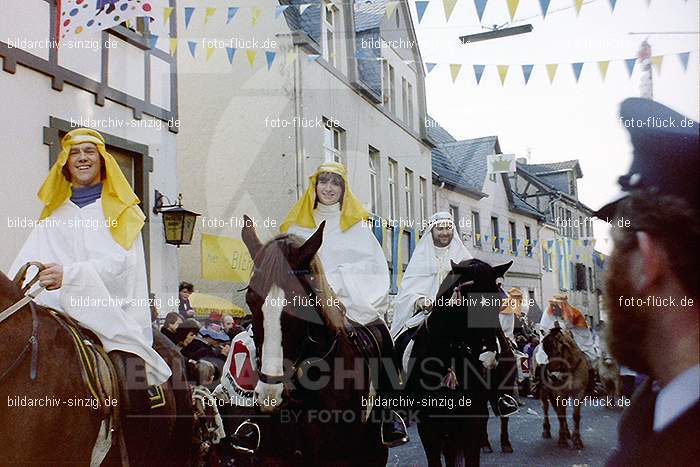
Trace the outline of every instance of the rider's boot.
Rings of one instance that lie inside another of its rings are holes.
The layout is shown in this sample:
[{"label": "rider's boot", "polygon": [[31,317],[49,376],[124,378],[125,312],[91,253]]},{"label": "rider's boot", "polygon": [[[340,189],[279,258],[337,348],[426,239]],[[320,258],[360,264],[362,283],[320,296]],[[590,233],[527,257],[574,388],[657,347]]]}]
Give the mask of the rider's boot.
[{"label": "rider's boot", "polygon": [[382,442],[385,446],[390,448],[402,445],[408,442],[409,438],[404,420],[395,410],[384,410],[382,415],[381,436]]},{"label": "rider's boot", "polygon": [[149,386],[146,378],[145,363],[141,357],[131,353],[120,351],[113,351],[108,353],[116,371],[119,381],[122,411],[127,415],[142,414],[165,404],[164,394],[161,386]]}]

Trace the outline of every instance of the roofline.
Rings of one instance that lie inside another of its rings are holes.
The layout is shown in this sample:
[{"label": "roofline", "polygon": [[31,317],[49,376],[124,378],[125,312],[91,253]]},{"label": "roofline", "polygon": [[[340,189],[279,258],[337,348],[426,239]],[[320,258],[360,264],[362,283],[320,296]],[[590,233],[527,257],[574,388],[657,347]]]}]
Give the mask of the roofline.
[{"label": "roofline", "polygon": [[516,173],[520,172],[522,176],[533,183],[537,184],[551,192],[560,196],[561,199],[569,203],[586,212],[591,217],[595,211],[577,199],[568,194],[557,189],[540,178],[536,175],[531,173],[517,164],[516,165]]},{"label": "roofline", "polygon": [[433,182],[440,184],[444,183],[445,188],[449,186],[451,191],[454,191],[478,200],[485,198],[489,196],[488,194],[477,190],[465,188],[454,184],[454,183],[443,179],[440,175],[433,171]]}]

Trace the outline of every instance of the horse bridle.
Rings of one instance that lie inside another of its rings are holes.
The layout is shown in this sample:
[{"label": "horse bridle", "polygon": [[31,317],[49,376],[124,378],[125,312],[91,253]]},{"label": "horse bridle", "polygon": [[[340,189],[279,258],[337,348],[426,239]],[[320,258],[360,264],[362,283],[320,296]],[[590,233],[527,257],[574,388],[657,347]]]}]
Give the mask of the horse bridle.
[{"label": "horse bridle", "polygon": [[[42,285],[33,293],[29,291],[34,284],[39,281],[39,273],[46,268],[42,263],[36,262],[28,262],[19,269],[13,281],[20,286],[21,291],[24,295],[22,298],[0,313],[0,323],[7,319],[17,311],[25,306],[29,303],[32,317],[32,332],[27,342],[14,361],[9,367],[0,374],[0,382],[20,365],[27,353],[31,351],[30,374],[30,379],[35,380],[37,376],[38,356],[38,343],[39,321],[37,317],[37,307],[33,300],[45,289]],[[32,266],[38,267],[38,272],[27,284],[23,286],[26,276],[27,270]]]},{"label": "horse bridle", "polygon": [[[305,355],[305,350],[309,344],[313,345],[319,343],[310,336],[310,326],[308,320],[305,329],[305,335],[301,345],[301,349],[298,356],[287,375],[275,376],[268,375],[262,371],[261,359],[262,355],[257,355],[258,363],[258,377],[261,382],[268,384],[278,384],[293,381],[301,376],[300,372],[302,365],[309,366],[314,362],[325,361],[332,353],[335,349],[340,335],[340,331],[336,332],[332,342],[328,349],[319,357],[309,356]],[[312,286],[308,281],[300,281],[307,297],[313,301],[320,291]],[[290,274],[296,276],[304,276],[311,275],[311,271],[307,268],[302,270],[292,270]]]}]

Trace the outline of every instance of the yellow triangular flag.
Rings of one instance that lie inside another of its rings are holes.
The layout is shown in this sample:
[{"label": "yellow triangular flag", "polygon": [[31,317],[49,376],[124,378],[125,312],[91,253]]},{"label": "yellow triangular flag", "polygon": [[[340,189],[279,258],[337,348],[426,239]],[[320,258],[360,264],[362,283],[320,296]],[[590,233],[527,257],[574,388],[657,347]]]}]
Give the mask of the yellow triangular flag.
[{"label": "yellow triangular flag", "polygon": [[253,7],[252,12],[252,26],[255,27],[258,19],[261,15],[262,13],[262,9],[256,6],[257,7]]},{"label": "yellow triangular flag", "polygon": [[172,7],[164,7],[163,12],[163,21],[166,26],[174,10],[174,8]]},{"label": "yellow triangular flag", "polygon": [[507,0],[508,9],[510,14],[511,20],[512,22],[513,20],[519,4],[519,0]]},{"label": "yellow triangular flag", "polygon": [[651,58],[651,62],[652,64],[655,68],[658,74],[660,74],[664,55],[659,55],[657,56],[652,56]]},{"label": "yellow triangular flag", "polygon": [[252,49],[248,49],[247,51],[246,49],[246,56],[247,54],[248,61],[251,66],[252,67],[256,57],[257,51]]},{"label": "yellow triangular flag", "polygon": [[550,82],[551,85],[553,81],[558,67],[558,64],[546,64],[546,68],[547,72]]},{"label": "yellow triangular flag", "polygon": [[177,38],[170,38],[170,54],[173,55],[174,55],[177,49],[178,41],[177,43]]},{"label": "yellow triangular flag", "polygon": [[398,1],[388,1],[386,4],[386,16],[387,18],[391,18],[398,5]]},{"label": "yellow triangular flag", "polygon": [[294,63],[297,57],[297,53],[293,51],[288,51],[287,50],[285,63],[289,64]]},{"label": "yellow triangular flag", "polygon": [[581,8],[583,4],[583,0],[575,0],[575,8],[577,16],[579,15]]},{"label": "yellow triangular flag", "polygon": [[450,67],[451,74],[453,83],[455,82],[458,75],[461,69],[462,64],[451,64]]},{"label": "yellow triangular flag", "polygon": [[204,61],[208,61],[210,59],[214,52],[215,48],[214,46],[209,46],[207,47],[206,60]]},{"label": "yellow triangular flag", "polygon": [[204,23],[206,24],[208,21],[209,17],[213,15],[215,13],[216,9],[215,7],[207,7],[205,10]]},{"label": "yellow triangular flag", "polygon": [[609,65],[609,61],[597,61],[602,80],[604,83]]},{"label": "yellow triangular flag", "polygon": [[450,18],[455,6],[456,6],[457,0],[443,0],[443,5],[446,18],[446,21],[449,21]]},{"label": "yellow triangular flag", "polygon": [[504,85],[509,66],[510,65],[497,65],[497,67],[499,75],[502,85]]}]

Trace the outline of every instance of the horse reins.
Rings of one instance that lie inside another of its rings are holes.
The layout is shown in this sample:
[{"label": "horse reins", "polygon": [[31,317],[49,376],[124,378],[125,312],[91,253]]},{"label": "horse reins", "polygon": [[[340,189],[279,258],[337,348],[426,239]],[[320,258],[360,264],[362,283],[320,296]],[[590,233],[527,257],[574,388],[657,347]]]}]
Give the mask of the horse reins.
[{"label": "horse reins", "polygon": [[46,268],[43,264],[36,262],[28,262],[20,268],[15,277],[14,282],[19,284],[21,291],[25,293],[22,298],[0,313],[0,323],[7,319],[20,309],[29,304],[30,306],[32,318],[32,332],[27,342],[14,361],[0,376],[0,382],[20,365],[27,353],[31,351],[30,374],[30,379],[35,380],[37,376],[38,354],[38,334],[40,324],[37,315],[36,305],[33,301],[39,294],[45,290],[44,286],[40,285],[33,293],[28,291],[38,280],[38,273],[24,286],[22,286],[26,277],[26,272],[29,267],[36,266],[39,272]]}]

